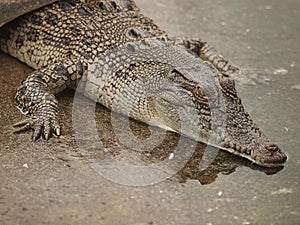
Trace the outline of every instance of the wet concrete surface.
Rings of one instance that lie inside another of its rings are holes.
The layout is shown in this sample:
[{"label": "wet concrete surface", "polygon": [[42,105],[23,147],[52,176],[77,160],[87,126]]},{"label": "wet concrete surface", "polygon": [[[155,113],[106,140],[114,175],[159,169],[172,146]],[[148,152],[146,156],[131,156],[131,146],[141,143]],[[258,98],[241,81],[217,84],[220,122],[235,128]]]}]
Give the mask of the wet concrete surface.
[{"label": "wet concrete surface", "polygon": [[[73,91],[65,91],[58,96],[61,112],[63,135],[59,139],[53,138],[46,142],[42,140],[33,143],[30,139],[32,133],[13,134],[12,124],[24,118],[14,106],[13,97],[19,84],[32,70],[25,65],[7,55],[0,53],[0,122],[1,126],[0,147],[0,224],[298,224],[300,220],[299,193],[299,112],[300,83],[299,72],[299,3],[295,1],[240,1],[236,0],[224,1],[177,1],[157,0],[153,1],[137,0],[143,12],[153,18],[172,35],[202,37],[207,40],[224,55],[243,69],[242,74],[237,79],[237,86],[245,106],[261,129],[275,142],[279,144],[289,155],[289,160],[284,168],[269,170],[253,166],[248,162],[224,152],[218,152],[216,157],[208,167],[203,170],[198,168],[206,149],[205,145],[183,138],[182,150],[194,145],[195,151],[188,163],[174,176],[156,184],[140,187],[135,187],[114,183],[100,175],[89,159],[78,147],[72,125]],[[130,151],[125,147],[132,141],[128,138],[126,143],[118,143],[111,122],[111,112],[98,105],[95,111],[99,136],[108,154],[131,163],[138,162],[152,164],[172,156],[172,151],[178,143],[179,136],[169,132],[155,151],[139,153]],[[148,126],[130,120],[129,124],[137,138],[146,139],[151,134]],[[87,107],[92,102],[79,95],[79,103]],[[125,127],[127,119],[117,115],[118,124]],[[151,132],[165,133],[157,128],[152,128]],[[96,157],[91,152],[90,157]],[[83,120],[82,126],[86,125]]]}]

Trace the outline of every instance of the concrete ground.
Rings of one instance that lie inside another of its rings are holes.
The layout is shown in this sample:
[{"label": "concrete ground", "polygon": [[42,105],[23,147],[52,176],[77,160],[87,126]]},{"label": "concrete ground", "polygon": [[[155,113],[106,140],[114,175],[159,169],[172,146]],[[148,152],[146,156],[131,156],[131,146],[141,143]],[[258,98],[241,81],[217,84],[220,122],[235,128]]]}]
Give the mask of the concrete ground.
[{"label": "concrete ground", "polygon": [[[224,152],[219,152],[216,158],[209,167],[202,171],[198,167],[206,146],[184,138],[183,149],[193,145],[196,149],[188,164],[174,176],[156,184],[140,187],[127,186],[115,183],[101,176],[88,158],[78,148],[72,125],[72,109],[74,92],[69,90],[58,95],[62,122],[63,135],[59,138],[52,138],[47,142],[43,140],[32,142],[30,132],[14,134],[12,124],[24,118],[15,107],[13,97],[19,84],[32,70],[20,62],[0,52],[0,125],[1,129],[0,142],[0,224],[296,224],[300,221],[299,212],[299,153],[297,153],[297,129],[299,132],[299,107],[295,104],[299,98],[299,78],[294,76],[299,69],[299,46],[293,30],[294,24],[288,19],[288,15],[299,11],[299,5],[292,1],[287,1],[294,10],[281,12],[282,16],[276,27],[272,25],[266,33],[259,31],[259,24],[247,23],[248,19],[261,16],[267,20],[269,11],[275,18],[282,6],[279,0],[270,6],[267,1],[257,1],[257,5],[249,1],[219,1],[214,2],[189,0],[185,2],[174,0],[170,1],[160,0],[151,1],[139,0],[138,3],[144,12],[155,20],[172,34],[202,36],[209,40],[225,55],[250,71],[250,66],[257,62],[255,71],[261,71],[264,67],[263,75],[256,73],[250,73],[238,81],[239,90],[246,107],[262,129],[288,151],[290,159],[286,167],[277,169],[266,169],[255,167],[248,162]],[[161,147],[153,154],[139,155],[119,147],[110,122],[110,111],[98,105],[96,111],[97,125],[101,139],[105,147],[112,150],[114,157],[125,158],[129,156],[138,158],[145,162],[152,163],[171,156],[172,148],[178,141],[178,135],[168,132]],[[136,136],[143,139],[149,136],[149,127],[130,120],[130,126]],[[287,68],[291,77],[285,85],[278,84],[285,79],[285,71],[280,67]],[[287,28],[284,46],[278,45],[283,37],[278,33]],[[117,115],[117,120],[121,127],[126,125],[126,118]],[[285,90],[289,90],[289,97],[274,99]],[[82,105],[90,103],[82,95],[78,100]],[[286,49],[293,49],[285,59],[278,57],[284,55]],[[277,87],[272,89],[270,78]],[[289,23],[290,29],[285,27]],[[252,30],[256,34],[251,36]],[[152,128],[158,132],[162,130]]]}]

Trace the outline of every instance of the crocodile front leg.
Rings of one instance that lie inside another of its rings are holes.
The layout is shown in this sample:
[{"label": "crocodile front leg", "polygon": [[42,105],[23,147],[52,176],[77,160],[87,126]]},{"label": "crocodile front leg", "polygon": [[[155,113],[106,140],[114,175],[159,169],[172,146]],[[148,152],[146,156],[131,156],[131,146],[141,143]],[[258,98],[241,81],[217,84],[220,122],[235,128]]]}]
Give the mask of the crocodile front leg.
[{"label": "crocodile front leg", "polygon": [[224,59],[222,55],[218,54],[217,51],[206,42],[199,39],[185,38],[178,38],[176,37],[171,39],[174,41],[175,45],[182,46],[189,50],[195,54],[203,60],[207,61],[213,64],[215,68],[219,70],[222,74],[230,76],[231,75],[238,74],[239,72],[239,68],[231,64],[228,60]]},{"label": "crocodile front leg", "polygon": [[82,77],[84,68],[82,62],[75,60],[70,60],[63,62],[54,64],[48,67],[36,71],[31,74],[23,81],[21,86],[19,87],[15,96],[15,99],[17,106],[23,114],[29,114],[31,117],[14,125],[16,127],[20,127],[14,132],[21,132],[30,129],[34,129],[33,140],[38,140],[42,135],[47,141],[52,134],[59,136],[61,134],[59,120],[58,103],[54,95],[68,87],[76,85],[77,81]]}]

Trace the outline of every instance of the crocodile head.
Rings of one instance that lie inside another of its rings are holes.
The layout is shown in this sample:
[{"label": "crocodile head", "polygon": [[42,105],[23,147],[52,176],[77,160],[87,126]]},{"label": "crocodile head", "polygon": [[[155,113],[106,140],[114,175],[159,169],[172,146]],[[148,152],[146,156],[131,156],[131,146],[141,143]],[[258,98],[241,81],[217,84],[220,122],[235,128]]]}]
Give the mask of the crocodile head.
[{"label": "crocodile head", "polygon": [[[99,95],[97,91],[93,91],[98,102],[113,110],[129,116],[137,120],[185,135],[197,141],[204,142],[242,157],[246,158],[259,165],[271,167],[285,163],[287,157],[283,151],[266,137],[252,120],[244,108],[236,90],[234,81],[231,77],[223,75],[212,65],[177,47],[167,46],[163,43],[155,41],[150,44],[145,42],[135,43],[130,43],[121,48],[114,49],[111,53],[101,56],[97,63],[90,71],[90,76],[95,79],[87,79],[87,90],[102,90]],[[123,64],[114,64],[115,59],[122,59]],[[114,94],[113,98],[106,90]],[[101,80],[96,86],[97,79]],[[107,79],[106,86],[103,81]],[[107,66],[102,65],[106,61]]]},{"label": "crocodile head", "polygon": [[[267,138],[253,121],[250,116],[245,110],[235,88],[235,82],[231,77],[223,75],[213,68],[210,64],[204,62],[199,67],[186,69],[178,68],[170,69],[167,76],[168,82],[156,94],[155,100],[156,104],[155,108],[163,124],[168,128],[177,132],[182,133],[198,141],[204,142],[237,155],[248,159],[258,165],[270,167],[279,166],[286,162],[287,158],[286,154],[276,145]],[[198,70],[202,70],[200,75]]]}]

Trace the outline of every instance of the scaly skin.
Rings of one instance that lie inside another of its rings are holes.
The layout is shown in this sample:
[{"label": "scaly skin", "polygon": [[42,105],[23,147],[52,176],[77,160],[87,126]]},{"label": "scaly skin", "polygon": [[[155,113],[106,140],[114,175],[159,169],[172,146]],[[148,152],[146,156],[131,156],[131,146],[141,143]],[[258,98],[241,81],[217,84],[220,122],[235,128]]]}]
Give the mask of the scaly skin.
[{"label": "scaly skin", "polygon": [[238,68],[234,67],[205,42],[195,39],[171,38],[148,18],[142,15],[132,0],[99,1],[93,0],[68,0],[53,4],[19,18],[3,27],[0,32],[0,46],[2,50],[24,62],[37,70],[25,79],[16,94],[15,99],[18,107],[24,114],[28,114],[32,117],[15,125],[20,127],[17,131],[34,128],[33,139],[37,140],[41,135],[47,139],[52,135],[60,135],[60,130],[57,101],[54,95],[67,87],[76,88],[79,81],[83,79],[78,88],[85,94],[108,108],[130,116],[141,121],[184,134],[198,141],[206,142],[250,160],[257,164],[265,166],[277,166],[283,164],[287,158],[283,151],[273,144],[261,132],[245,111],[237,94],[234,82],[230,75],[238,72]]}]

